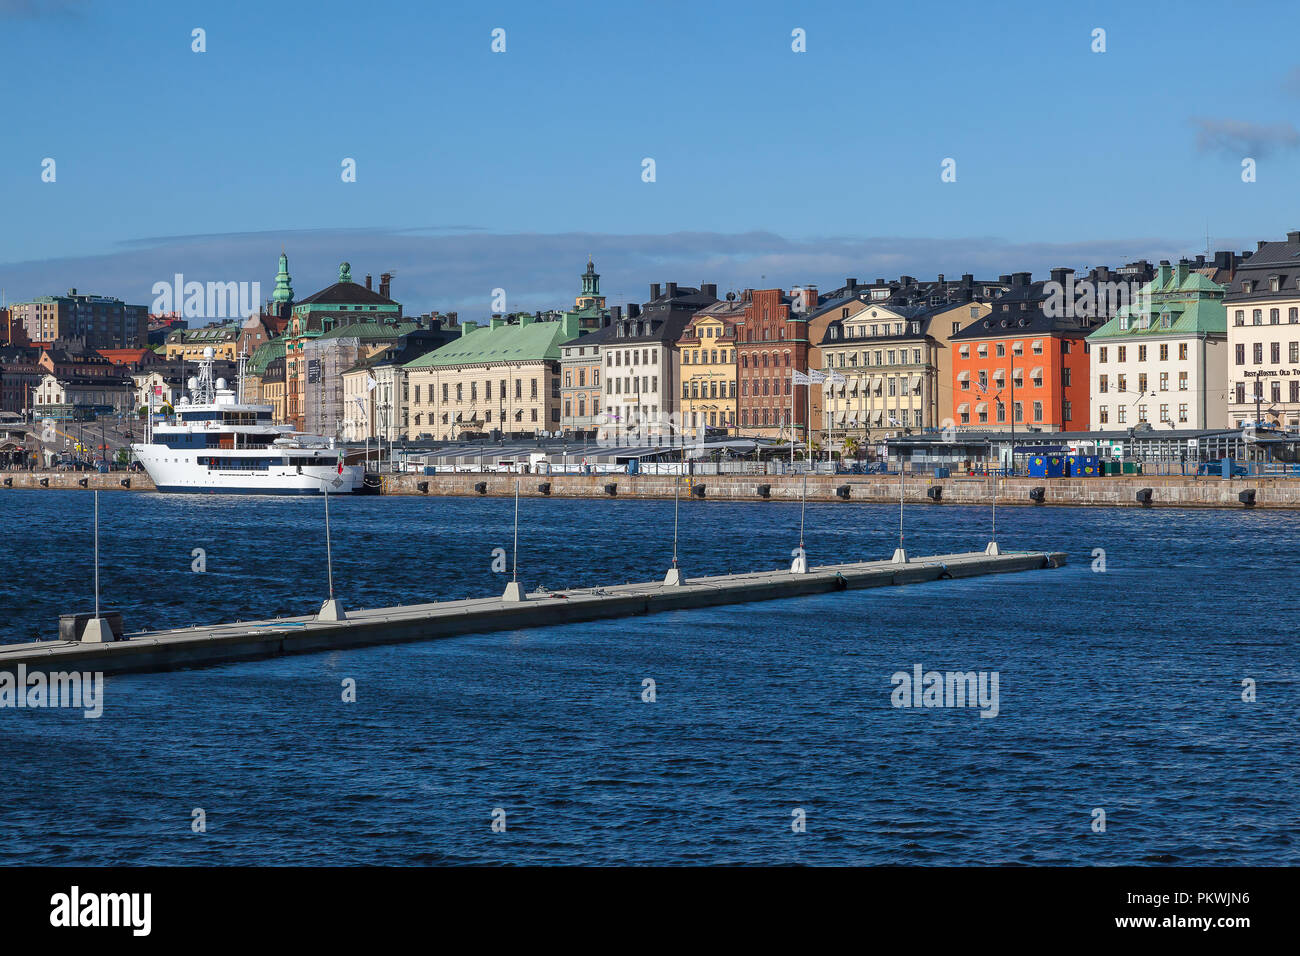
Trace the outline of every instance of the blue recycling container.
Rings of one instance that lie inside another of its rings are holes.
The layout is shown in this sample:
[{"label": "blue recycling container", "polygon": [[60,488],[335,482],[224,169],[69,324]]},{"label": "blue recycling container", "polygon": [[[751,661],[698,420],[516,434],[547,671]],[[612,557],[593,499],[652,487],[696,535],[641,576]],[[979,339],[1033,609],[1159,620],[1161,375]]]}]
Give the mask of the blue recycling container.
[{"label": "blue recycling container", "polygon": [[1061,477],[1065,476],[1065,461],[1062,455],[1056,454],[1033,455],[1028,460],[1029,476],[1050,478]]},{"label": "blue recycling container", "polygon": [[1101,473],[1099,458],[1094,455],[1070,455],[1067,459],[1068,474],[1072,477],[1096,477]]}]

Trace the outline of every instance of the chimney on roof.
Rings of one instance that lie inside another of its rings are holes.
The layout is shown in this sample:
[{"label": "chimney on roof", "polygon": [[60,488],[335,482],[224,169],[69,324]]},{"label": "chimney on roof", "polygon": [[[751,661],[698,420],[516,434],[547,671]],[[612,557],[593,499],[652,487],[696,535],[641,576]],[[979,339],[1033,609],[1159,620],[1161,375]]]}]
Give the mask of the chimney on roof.
[{"label": "chimney on roof", "polygon": [[717,299],[717,286],[715,283],[703,283],[701,286],[701,292],[705,295]]},{"label": "chimney on roof", "polygon": [[602,325],[606,327],[621,320],[622,316],[622,307],[618,306],[613,306],[608,314],[603,317]]},{"label": "chimney on roof", "polygon": [[1029,272],[1017,272],[1012,275],[1012,284],[1017,286],[1026,287],[1030,285],[1031,273]]},{"label": "chimney on roof", "polygon": [[856,277],[850,277],[845,280],[846,289],[849,293],[853,293],[857,290],[858,281]]},{"label": "chimney on roof", "polygon": [[1163,288],[1168,282],[1171,276],[1170,263],[1166,260],[1160,260],[1159,267],[1157,273],[1157,282],[1159,288]]},{"label": "chimney on roof", "polygon": [[1050,270],[1051,280],[1059,285],[1064,286],[1067,281],[1067,277],[1073,275],[1074,271],[1072,268],[1059,267]]},{"label": "chimney on roof", "polygon": [[379,294],[386,298],[390,298],[391,282],[394,274],[386,272],[380,275]]},{"label": "chimney on roof", "polygon": [[1292,231],[1287,233],[1287,242],[1295,244],[1300,244],[1300,231]]},{"label": "chimney on roof", "polygon": [[1189,266],[1186,260],[1180,260],[1175,269],[1175,275],[1176,283],[1180,286],[1188,278],[1189,272]]},{"label": "chimney on roof", "polygon": [[938,274],[937,279],[937,284],[941,289],[945,287],[945,278],[944,274]]},{"label": "chimney on roof", "polygon": [[1230,251],[1219,251],[1214,253],[1214,264],[1217,269],[1228,269],[1232,267],[1233,261],[1233,253]]},{"label": "chimney on roof", "polygon": [[1257,243],[1257,247],[1255,251],[1258,251],[1262,249],[1266,243],[1266,240],[1258,240]]},{"label": "chimney on roof", "polygon": [[640,314],[640,305],[636,303],[629,303],[627,306],[627,319],[637,318]]},{"label": "chimney on roof", "polygon": [[655,301],[660,297],[661,287],[659,283],[650,283],[650,301]]},{"label": "chimney on roof", "polygon": [[1010,285],[1012,278],[1010,274],[1003,274],[999,276],[998,282],[1002,285]]},{"label": "chimney on roof", "polygon": [[963,285],[968,287],[973,285],[973,274],[962,274],[961,281]]},{"label": "chimney on roof", "polygon": [[366,274],[364,282],[364,285],[367,290],[372,290],[372,278],[370,274]]},{"label": "chimney on roof", "polygon": [[668,298],[675,298],[677,294],[678,284],[675,282],[668,282],[666,285],[666,294]]}]

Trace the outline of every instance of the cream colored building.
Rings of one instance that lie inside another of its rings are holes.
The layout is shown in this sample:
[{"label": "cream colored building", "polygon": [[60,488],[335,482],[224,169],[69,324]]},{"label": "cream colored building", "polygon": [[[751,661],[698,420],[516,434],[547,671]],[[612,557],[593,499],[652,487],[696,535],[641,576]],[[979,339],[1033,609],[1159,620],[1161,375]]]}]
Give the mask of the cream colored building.
[{"label": "cream colored building", "polygon": [[78,407],[110,407],[119,412],[131,412],[135,393],[131,379],[99,377],[92,378],[58,377],[53,374],[45,374],[32,392],[32,400],[36,417],[51,413],[50,409]]},{"label": "cream colored building", "polygon": [[1241,263],[1223,303],[1227,312],[1227,334],[1226,415],[1230,427],[1244,427],[1256,421],[1293,430],[1300,428],[1300,231],[1289,232],[1285,242],[1261,242],[1256,252]]},{"label": "cream colored building", "polygon": [[896,304],[861,299],[832,306],[840,313],[829,323],[819,345],[823,371],[841,374],[844,382],[824,382],[824,428],[832,446],[852,437],[865,444],[892,436],[955,424],[951,335],[988,315],[992,307],[984,301],[964,299],[933,304]]},{"label": "cream colored building", "polygon": [[1174,267],[1162,262],[1155,278],[1141,288],[1134,301],[1120,308],[1115,316],[1087,337],[1091,352],[1089,399],[1091,428],[1105,432],[1147,423],[1156,428],[1207,429],[1227,427],[1228,352],[1223,288],[1182,263]]},{"label": "cream colored building", "polygon": [[485,328],[472,321],[462,322],[460,338],[403,366],[406,378],[402,391],[409,399],[401,411],[405,418],[404,436],[411,439],[456,440],[466,436],[499,431],[510,436],[558,433],[561,429],[560,344],[580,335],[578,314],[569,312],[557,321],[537,321],[533,315],[494,316]]}]

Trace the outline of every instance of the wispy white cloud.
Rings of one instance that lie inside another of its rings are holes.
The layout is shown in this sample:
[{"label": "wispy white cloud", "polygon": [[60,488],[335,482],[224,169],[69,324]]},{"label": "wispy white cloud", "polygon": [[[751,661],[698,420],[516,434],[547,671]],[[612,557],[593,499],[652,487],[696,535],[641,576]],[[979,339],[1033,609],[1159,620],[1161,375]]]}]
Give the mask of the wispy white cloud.
[{"label": "wispy white cloud", "polygon": [[822,290],[838,287],[850,275],[864,282],[904,274],[928,279],[940,272],[952,277],[969,272],[981,277],[1028,270],[1040,276],[1057,265],[1083,269],[1099,264],[1116,265],[1139,258],[1177,258],[1200,245],[1193,239],[1142,237],[1057,243],[1016,243],[989,237],[946,239],[846,236],[792,239],[768,232],[641,234],[490,234],[480,230],[431,228],[311,230],[156,238],[122,242],[115,251],[100,255],[0,264],[0,283],[12,301],[77,287],[81,291],[115,295],[134,303],[151,304],[153,284],[179,273],[194,281],[261,281],[264,297],[269,296],[281,247],[287,250],[296,294],[300,299],[337,280],[339,262],[349,260],[354,280],[394,272],[393,294],[410,313],[457,310],[468,318],[487,314],[495,287],[507,290],[507,308],[532,310],[571,305],[589,254],[593,255],[610,305],[645,301],[650,282],[717,283],[721,290],[815,284]]}]

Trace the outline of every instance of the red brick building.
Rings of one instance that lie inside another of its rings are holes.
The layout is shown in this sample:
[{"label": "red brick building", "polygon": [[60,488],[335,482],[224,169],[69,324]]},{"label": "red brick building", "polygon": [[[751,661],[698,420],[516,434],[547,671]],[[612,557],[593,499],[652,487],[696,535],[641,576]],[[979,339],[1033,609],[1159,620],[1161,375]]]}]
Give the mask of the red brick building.
[{"label": "red brick building", "polygon": [[[806,440],[808,408],[811,397],[813,422],[821,421],[822,389],[816,386],[808,396],[808,386],[793,384],[793,371],[805,372],[809,369],[810,341],[818,342],[825,328],[810,330],[808,314],[816,309],[818,299],[815,287],[786,293],[779,289],[745,290],[741,298],[742,312],[736,323],[736,344],[739,386],[737,410],[738,434],[746,436]],[[829,322],[829,315],[822,319],[823,325]]]}]

